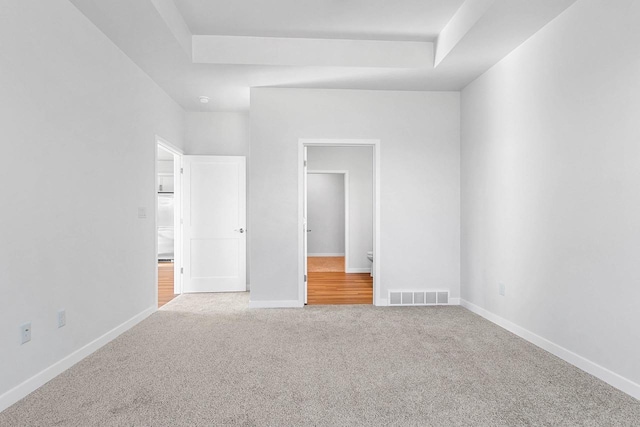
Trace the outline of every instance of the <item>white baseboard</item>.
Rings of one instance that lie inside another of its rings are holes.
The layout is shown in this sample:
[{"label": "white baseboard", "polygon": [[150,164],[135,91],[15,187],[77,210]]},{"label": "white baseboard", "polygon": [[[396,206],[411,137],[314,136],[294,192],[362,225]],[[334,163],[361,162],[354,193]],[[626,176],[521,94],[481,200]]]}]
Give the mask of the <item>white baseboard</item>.
[{"label": "white baseboard", "polygon": [[526,329],[487,310],[467,301],[462,298],[461,305],[471,311],[541,348],[549,352],[584,371],[602,380],[635,398],[640,400],[640,385],[567,349],[544,338]]},{"label": "white baseboard", "polygon": [[460,305],[461,303],[461,299],[459,298],[449,298],[449,305]]},{"label": "white baseboard", "polygon": [[283,300],[277,301],[279,300],[269,301],[259,301],[249,300],[249,308],[299,308],[304,306],[304,303],[298,300]]},{"label": "white baseboard", "polygon": [[157,311],[157,307],[151,307],[128,320],[91,342],[77,350],[8,391],[0,396],[0,412],[6,409],[77,363],[111,341],[124,332],[128,330],[152,314]]},{"label": "white baseboard", "polygon": [[345,273],[371,273],[371,269],[369,268],[346,268],[345,271]]},{"label": "white baseboard", "polygon": [[346,255],[343,253],[308,253],[307,256],[310,257],[341,257]]},{"label": "white baseboard", "polygon": [[381,307],[388,306],[388,300],[385,298],[376,298],[374,304],[375,306],[379,306]]}]

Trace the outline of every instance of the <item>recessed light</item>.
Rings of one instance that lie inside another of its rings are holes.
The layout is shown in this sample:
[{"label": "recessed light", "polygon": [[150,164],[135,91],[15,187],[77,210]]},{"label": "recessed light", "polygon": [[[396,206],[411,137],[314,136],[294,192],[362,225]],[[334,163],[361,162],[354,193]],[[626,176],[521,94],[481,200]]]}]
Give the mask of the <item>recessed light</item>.
[{"label": "recessed light", "polygon": [[209,97],[205,96],[199,96],[199,99],[202,104],[207,104],[209,101]]}]

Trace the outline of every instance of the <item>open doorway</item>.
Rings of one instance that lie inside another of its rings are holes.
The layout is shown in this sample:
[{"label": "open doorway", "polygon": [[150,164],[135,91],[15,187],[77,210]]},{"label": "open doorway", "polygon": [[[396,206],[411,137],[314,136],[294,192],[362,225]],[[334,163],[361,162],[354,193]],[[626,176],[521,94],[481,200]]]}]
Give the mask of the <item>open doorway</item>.
[{"label": "open doorway", "polygon": [[307,267],[309,273],[318,272],[346,272],[349,238],[349,172],[345,170],[312,170],[308,168],[307,175]]},{"label": "open doorway", "polygon": [[158,307],[163,306],[181,293],[181,227],[180,223],[181,213],[180,207],[181,171],[181,153],[170,144],[158,138],[156,154],[156,222],[157,238],[156,251],[158,264],[157,275],[157,295]]},{"label": "open doorway", "polygon": [[304,298],[306,304],[371,304],[375,302],[375,275],[373,260],[376,238],[376,191],[376,141],[315,141],[303,140],[301,144],[301,154],[303,158],[303,167],[301,179],[301,220],[304,230],[302,238]]}]

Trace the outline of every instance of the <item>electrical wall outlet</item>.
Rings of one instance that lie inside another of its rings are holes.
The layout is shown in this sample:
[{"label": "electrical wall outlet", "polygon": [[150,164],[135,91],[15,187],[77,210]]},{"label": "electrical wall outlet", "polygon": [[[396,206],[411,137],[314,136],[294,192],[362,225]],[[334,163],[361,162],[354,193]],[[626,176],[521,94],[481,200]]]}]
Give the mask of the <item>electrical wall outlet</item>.
[{"label": "electrical wall outlet", "polygon": [[31,322],[21,325],[20,329],[21,339],[21,344],[25,344],[31,340]]},{"label": "electrical wall outlet", "polygon": [[59,328],[60,328],[66,325],[66,310],[63,309],[63,310],[58,311],[57,315],[58,327]]},{"label": "electrical wall outlet", "polygon": [[499,295],[504,296],[505,296],[506,292],[506,288],[504,283],[499,283]]}]

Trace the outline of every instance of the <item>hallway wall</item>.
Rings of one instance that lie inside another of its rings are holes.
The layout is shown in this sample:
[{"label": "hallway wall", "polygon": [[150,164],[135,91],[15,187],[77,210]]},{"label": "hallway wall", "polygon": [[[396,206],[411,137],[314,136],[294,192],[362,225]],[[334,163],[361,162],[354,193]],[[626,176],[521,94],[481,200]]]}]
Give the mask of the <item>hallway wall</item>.
[{"label": "hallway wall", "polygon": [[307,223],[308,256],[345,256],[345,191],[344,174],[318,174],[310,173],[307,177],[307,201],[308,208]]}]

